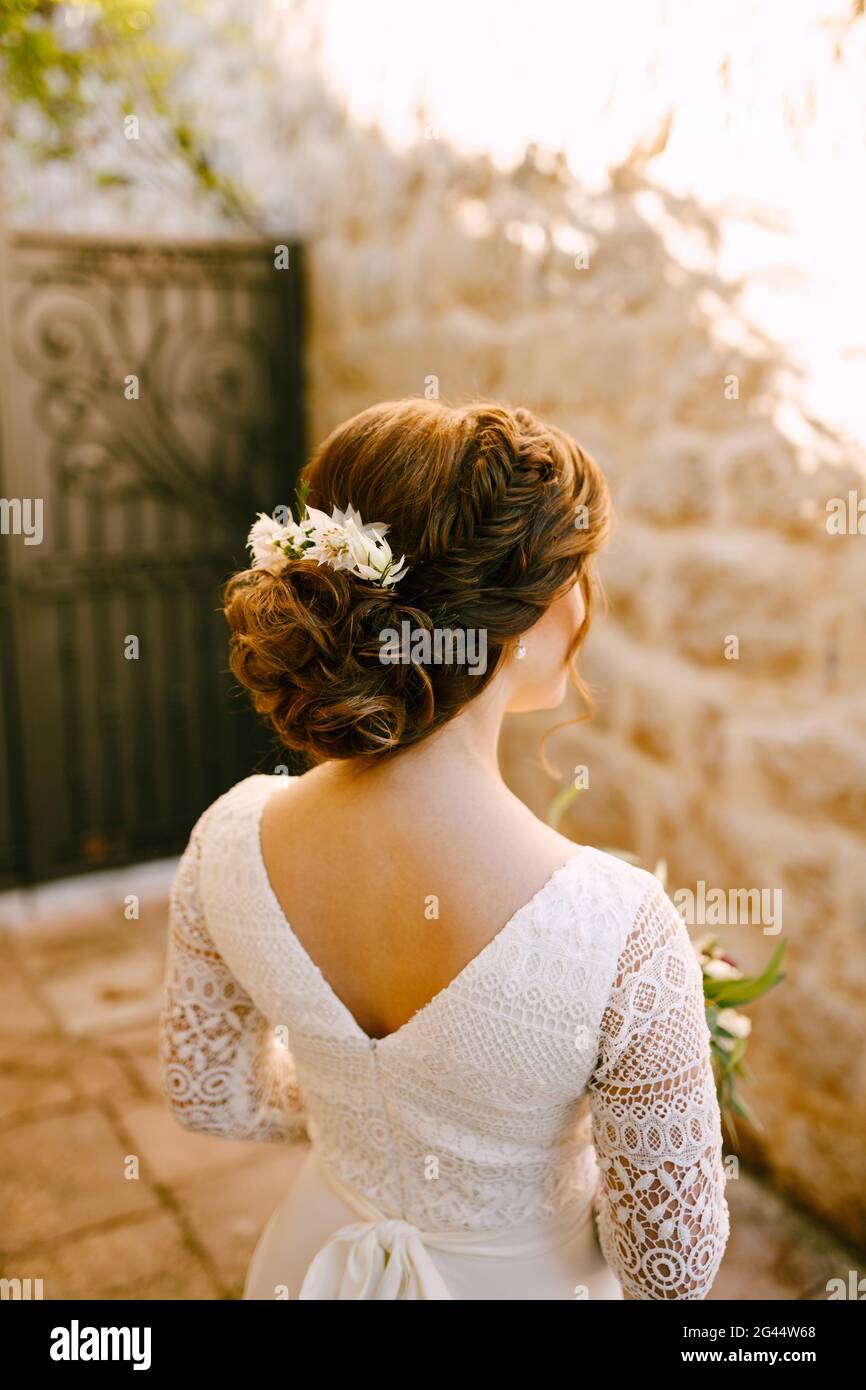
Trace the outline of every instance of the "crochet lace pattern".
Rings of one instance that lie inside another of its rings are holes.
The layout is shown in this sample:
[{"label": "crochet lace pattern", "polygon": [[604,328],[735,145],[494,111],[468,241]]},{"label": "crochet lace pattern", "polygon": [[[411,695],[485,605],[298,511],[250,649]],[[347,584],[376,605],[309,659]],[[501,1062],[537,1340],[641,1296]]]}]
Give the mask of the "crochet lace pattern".
[{"label": "crochet lace pattern", "polygon": [[504,1228],[593,1201],[603,1255],[623,1287],[637,1300],[704,1299],[713,1283],[729,1234],[720,1123],[699,965],[680,916],[653,876],[593,847],[581,846],[445,989],[386,1039],[371,1040],[336,996],[292,931],[271,888],[261,854],[259,827],[264,803],[287,779],[257,774],[239,783],[205,811],[193,830],[174,881],[160,1042],[163,1085],[168,1102],[182,1126],[226,1137],[286,1142],[312,1140],[325,1164],[388,1214],[428,1230]]}]

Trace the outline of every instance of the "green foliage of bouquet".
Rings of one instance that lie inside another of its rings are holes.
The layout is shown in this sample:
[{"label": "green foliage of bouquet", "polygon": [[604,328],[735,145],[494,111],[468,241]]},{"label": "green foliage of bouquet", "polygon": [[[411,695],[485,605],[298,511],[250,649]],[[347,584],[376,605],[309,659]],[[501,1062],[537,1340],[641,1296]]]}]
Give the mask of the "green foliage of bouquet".
[{"label": "green foliage of bouquet", "polygon": [[750,1019],[740,1011],[742,1007],[751,1004],[784,979],[779,969],[786,947],[785,940],[780,941],[760,976],[746,976],[713,935],[694,943],[703,974],[706,1017],[709,1028],[719,1103],[730,1137],[736,1142],[735,1114],[741,1116],[760,1129],[761,1123],[736,1092],[735,1081],[738,1076],[751,1081],[751,1074],[745,1064],[745,1056],[752,1025]]},{"label": "green foliage of bouquet", "polygon": [[[762,972],[755,976],[746,976],[713,935],[708,935],[693,944],[702,971],[706,1017],[711,1039],[711,1053],[721,1114],[731,1141],[737,1143],[735,1116],[740,1116],[758,1129],[762,1128],[760,1121],[736,1092],[737,1078],[749,1081],[753,1078],[745,1060],[753,1021],[740,1011],[768,992],[786,977],[779,970],[786,947],[786,940],[780,941]],[[547,819],[552,828],[558,828],[563,815],[582,789],[569,785],[557,794],[549,806]],[[607,852],[636,865],[641,862],[633,853],[612,847],[604,847]],[[667,870],[665,861],[660,860],[652,872],[666,888]]]}]

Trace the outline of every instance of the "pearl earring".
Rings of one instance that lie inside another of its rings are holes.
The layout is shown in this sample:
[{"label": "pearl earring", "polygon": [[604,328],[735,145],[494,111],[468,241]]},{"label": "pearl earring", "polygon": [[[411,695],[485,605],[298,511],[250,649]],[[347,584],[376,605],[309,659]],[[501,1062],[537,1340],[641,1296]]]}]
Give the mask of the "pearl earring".
[{"label": "pearl earring", "polygon": [[526,647],[522,641],[518,640],[515,649],[515,655],[516,659],[521,660],[526,657]]}]

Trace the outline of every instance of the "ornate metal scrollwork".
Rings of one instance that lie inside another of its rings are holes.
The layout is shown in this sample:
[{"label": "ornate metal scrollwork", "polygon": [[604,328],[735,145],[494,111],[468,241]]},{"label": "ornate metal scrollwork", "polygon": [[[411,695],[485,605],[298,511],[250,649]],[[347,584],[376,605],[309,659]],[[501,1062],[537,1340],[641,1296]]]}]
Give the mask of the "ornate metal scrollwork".
[{"label": "ornate metal scrollwork", "polygon": [[[12,305],[13,338],[18,366],[38,384],[35,425],[51,440],[50,461],[69,487],[126,496],[139,490],[168,496],[197,512],[216,510],[234,516],[248,511],[255,490],[250,475],[250,444],[263,445],[261,423],[274,416],[272,345],[258,328],[240,323],[226,310],[224,285],[197,277],[192,284],[167,287],[161,275],[134,286],[127,279],[64,269],[59,276],[46,275],[20,288]],[[185,297],[200,322],[186,323],[178,299]]]}]

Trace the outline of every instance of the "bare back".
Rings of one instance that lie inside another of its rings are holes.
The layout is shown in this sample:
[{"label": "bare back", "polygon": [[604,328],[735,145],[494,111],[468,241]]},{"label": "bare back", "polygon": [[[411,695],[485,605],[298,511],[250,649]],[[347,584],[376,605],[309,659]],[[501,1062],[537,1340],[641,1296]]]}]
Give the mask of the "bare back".
[{"label": "bare back", "polygon": [[576,851],[577,846],[542,823],[500,783],[488,778],[461,777],[449,788],[446,777],[414,781],[385,767],[349,777],[342,768],[325,765],[295,780],[268,799],[261,822],[262,855],[272,888],[293,931],[334,992],[368,1036],[380,1039],[396,1031],[459,974]]}]

